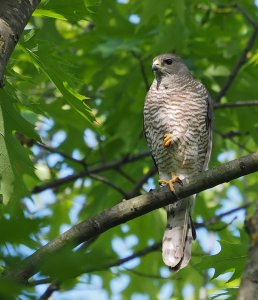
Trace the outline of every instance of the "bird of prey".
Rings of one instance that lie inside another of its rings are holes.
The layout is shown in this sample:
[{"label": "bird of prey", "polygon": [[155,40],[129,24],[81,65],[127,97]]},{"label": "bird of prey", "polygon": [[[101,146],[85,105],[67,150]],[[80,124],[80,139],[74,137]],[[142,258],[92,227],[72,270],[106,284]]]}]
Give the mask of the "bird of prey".
[{"label": "bird of prey", "polygon": [[[208,92],[204,85],[200,82],[193,78],[189,70],[180,57],[172,54],[162,54],[154,58],[152,67],[155,77],[146,97],[144,107],[144,131],[148,146],[152,155],[159,174],[159,183],[162,185],[168,185],[171,191],[174,191],[174,182],[182,183],[183,178],[186,182],[192,177],[198,177],[198,174],[207,168],[210,157],[212,141],[212,133],[213,113],[212,102]],[[173,271],[177,271],[186,266],[191,258],[191,243],[196,236],[190,213],[195,196],[193,195],[177,202],[166,207],[167,215],[167,224],[163,238],[162,249],[162,255],[164,263]]]}]

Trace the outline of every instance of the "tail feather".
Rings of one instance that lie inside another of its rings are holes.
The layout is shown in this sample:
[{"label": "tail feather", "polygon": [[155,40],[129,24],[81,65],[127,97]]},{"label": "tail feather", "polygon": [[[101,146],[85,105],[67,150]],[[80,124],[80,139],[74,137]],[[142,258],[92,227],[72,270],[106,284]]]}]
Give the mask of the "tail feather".
[{"label": "tail feather", "polygon": [[194,233],[195,232],[193,227],[192,222],[190,214],[191,205],[195,197],[191,196],[180,201],[172,205],[166,206],[167,214],[167,226],[164,234],[162,248],[162,254],[164,263],[170,267],[175,272],[182,268],[186,267],[191,257],[191,245],[194,238],[195,238]]}]

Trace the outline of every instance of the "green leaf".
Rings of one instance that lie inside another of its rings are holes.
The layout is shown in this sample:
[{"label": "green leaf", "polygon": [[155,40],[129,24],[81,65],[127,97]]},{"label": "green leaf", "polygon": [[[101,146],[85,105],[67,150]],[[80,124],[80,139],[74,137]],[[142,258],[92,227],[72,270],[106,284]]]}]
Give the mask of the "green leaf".
[{"label": "green leaf", "polygon": [[227,296],[226,300],[232,300],[236,299],[237,294],[239,289],[237,288],[228,288],[226,289],[222,289],[226,292],[218,293],[217,295],[213,296],[210,298],[208,298],[212,300],[215,299],[219,299],[217,298],[221,299],[221,297],[225,298],[223,296]]},{"label": "green leaf", "polygon": [[86,19],[87,15],[89,15],[90,9],[99,3],[99,0],[73,0],[73,4],[71,9],[71,3],[57,0],[44,0],[46,1],[41,1],[40,5],[38,7],[35,11],[33,15],[36,16],[42,16],[47,17],[64,20],[71,20],[78,21],[76,20]]},{"label": "green leaf", "polygon": [[63,20],[67,20],[67,18],[60,14],[50,10],[46,9],[36,9],[33,14],[33,16],[37,17],[41,16],[53,18]]},{"label": "green leaf", "polygon": [[70,87],[65,79],[69,76],[61,69],[61,64],[57,65],[58,58],[55,59],[48,56],[44,51],[43,46],[38,48],[36,52],[22,46],[20,46],[24,53],[28,54],[32,61],[35,66],[45,73],[45,74],[55,85],[62,94],[69,105],[74,109],[84,118],[88,121],[88,124],[91,128],[94,117],[89,106],[83,101],[80,100],[87,99],[87,97],[80,95],[76,92],[72,91],[71,87]]},{"label": "green leaf", "polygon": [[213,276],[213,279],[218,277],[220,275],[230,271],[234,270],[234,274],[232,276],[228,281],[229,282],[239,277],[243,270],[245,263],[247,255],[246,256],[248,243],[243,241],[243,239],[247,241],[246,234],[241,234],[242,240],[241,242],[230,242],[221,240],[219,242],[221,246],[221,250],[218,254],[211,256],[204,256],[201,262],[195,266],[201,269],[215,268],[215,272]]},{"label": "green leaf", "polygon": [[14,176],[11,163],[6,144],[6,135],[4,126],[4,122],[2,109],[0,104],[0,203],[7,204],[10,199],[13,192],[14,184]]},{"label": "green leaf", "polygon": [[29,151],[22,146],[14,134],[18,132],[30,138],[38,139],[37,135],[34,131],[32,126],[24,119],[20,115],[16,109],[14,99],[7,94],[2,88],[0,91],[0,143],[1,158],[0,162],[1,166],[0,170],[1,180],[1,187],[2,199],[5,204],[13,197],[18,199],[28,193],[28,188],[25,183],[26,176],[32,178],[36,183],[36,178],[34,171],[29,155]]},{"label": "green leaf", "polygon": [[175,6],[176,14],[181,23],[184,24],[185,22],[185,1],[183,0],[176,0],[175,2]]}]

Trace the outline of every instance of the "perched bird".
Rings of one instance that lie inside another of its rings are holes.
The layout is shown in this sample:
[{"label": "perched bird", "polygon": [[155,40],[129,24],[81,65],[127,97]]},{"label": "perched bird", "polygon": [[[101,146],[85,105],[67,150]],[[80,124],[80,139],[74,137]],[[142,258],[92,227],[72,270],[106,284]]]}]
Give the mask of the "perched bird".
[{"label": "perched bird", "polygon": [[[180,182],[181,184],[183,179],[187,180],[192,177],[198,177],[198,174],[207,168],[210,157],[212,141],[212,127],[213,111],[211,99],[207,90],[203,84],[193,78],[190,72],[179,56],[171,54],[162,54],[154,58],[152,67],[155,77],[146,97],[144,107],[144,131],[148,145],[159,173],[159,183],[162,185],[169,185],[171,191],[174,191],[174,182]],[[187,265],[191,257],[191,243],[196,236],[190,213],[195,196],[190,196],[166,207],[167,215],[167,224],[163,238],[162,251],[163,262],[173,271],[177,271]]]}]

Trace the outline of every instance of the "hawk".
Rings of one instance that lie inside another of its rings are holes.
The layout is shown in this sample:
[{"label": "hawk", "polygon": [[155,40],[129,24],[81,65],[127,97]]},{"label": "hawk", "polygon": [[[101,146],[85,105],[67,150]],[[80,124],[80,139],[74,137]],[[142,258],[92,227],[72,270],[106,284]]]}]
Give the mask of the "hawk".
[{"label": "hawk", "polygon": [[[162,185],[169,185],[172,192],[174,189],[174,183],[194,177],[207,168],[210,157],[212,141],[212,129],[213,111],[211,99],[207,90],[202,83],[194,79],[190,72],[179,56],[171,54],[162,54],[154,58],[152,67],[155,77],[146,97],[144,107],[144,131],[148,146],[152,155],[159,174],[159,183]],[[167,225],[164,234],[162,246],[162,255],[164,263],[173,271],[177,271],[186,266],[191,258],[191,244],[196,235],[190,213],[195,196],[190,196],[166,207],[167,215]]]}]

